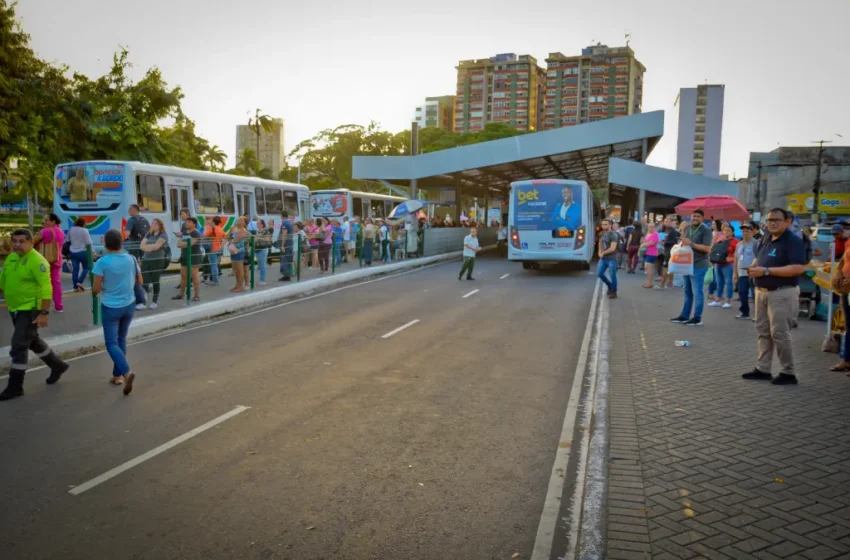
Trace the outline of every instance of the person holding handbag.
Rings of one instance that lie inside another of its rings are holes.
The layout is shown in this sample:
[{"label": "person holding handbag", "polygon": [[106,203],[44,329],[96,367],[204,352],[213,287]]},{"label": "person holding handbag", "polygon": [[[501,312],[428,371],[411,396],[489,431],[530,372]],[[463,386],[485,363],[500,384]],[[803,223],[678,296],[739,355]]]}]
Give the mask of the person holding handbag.
[{"label": "person holding handbag", "polygon": [[62,258],[61,251],[66,236],[58,226],[60,220],[54,212],[44,215],[43,227],[33,240],[38,250],[45,258],[49,264],[52,287],[52,298],[55,311],[60,313],[64,312],[63,297],[63,291],[61,281]]},{"label": "person holding handbag", "polygon": [[[848,318],[850,318],[850,261],[845,253],[835,265],[832,280],[832,287],[835,292],[840,295],[841,307],[843,312],[844,322],[844,328],[839,355],[841,359],[838,364],[830,368],[830,371],[839,372],[850,372],[850,334],[848,331]],[[846,375],[850,378],[850,373]]]}]

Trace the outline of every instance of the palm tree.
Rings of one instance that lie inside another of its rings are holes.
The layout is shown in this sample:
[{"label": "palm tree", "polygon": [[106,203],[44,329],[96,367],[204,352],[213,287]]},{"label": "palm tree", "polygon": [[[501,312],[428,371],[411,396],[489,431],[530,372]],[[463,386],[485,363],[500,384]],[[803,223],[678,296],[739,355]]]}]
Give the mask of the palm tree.
[{"label": "palm tree", "polygon": [[261,131],[268,133],[272,132],[274,123],[271,117],[266,114],[262,114],[260,109],[257,108],[253,117],[249,117],[248,126],[256,135],[256,150],[255,154],[258,156],[260,152],[260,139]]},{"label": "palm tree", "polygon": [[216,171],[224,169],[227,159],[225,152],[217,145],[213,145],[205,150],[203,158],[205,162],[211,170]]},{"label": "palm tree", "polygon": [[237,169],[239,169],[246,175],[256,175],[261,168],[261,164],[257,158],[256,152],[249,148],[244,148],[237,157]]}]

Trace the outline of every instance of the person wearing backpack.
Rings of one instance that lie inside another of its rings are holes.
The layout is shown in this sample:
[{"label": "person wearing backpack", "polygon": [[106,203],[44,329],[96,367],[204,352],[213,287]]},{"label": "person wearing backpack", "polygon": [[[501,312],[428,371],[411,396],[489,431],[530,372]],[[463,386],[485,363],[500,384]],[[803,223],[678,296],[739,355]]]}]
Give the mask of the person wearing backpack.
[{"label": "person wearing backpack", "polygon": [[140,248],[141,243],[149,233],[150,225],[147,219],[140,215],[140,207],[136,203],[129,206],[129,217],[126,224],[124,232],[124,246],[126,251],[139,261],[142,256],[142,252]]},{"label": "person wearing backpack", "polygon": [[733,290],[733,284],[735,253],[738,241],[734,236],[734,230],[728,222],[723,222],[720,234],[715,237],[709,256],[709,260],[715,266],[715,276],[717,283],[717,299],[709,303],[707,307],[721,307],[727,309],[732,307],[731,303]]}]

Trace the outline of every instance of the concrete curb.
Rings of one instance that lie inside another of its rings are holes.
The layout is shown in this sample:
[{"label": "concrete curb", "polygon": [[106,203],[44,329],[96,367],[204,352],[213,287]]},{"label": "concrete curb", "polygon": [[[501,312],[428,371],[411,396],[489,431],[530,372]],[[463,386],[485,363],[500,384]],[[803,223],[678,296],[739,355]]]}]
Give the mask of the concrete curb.
[{"label": "concrete curb", "polygon": [[[220,317],[253,310],[307,293],[339,286],[353,281],[421,267],[431,264],[456,259],[462,256],[462,250],[440,255],[409,260],[373,268],[364,268],[330,276],[265,290],[238,295],[219,300],[141,318],[133,321],[127,341],[132,341],[190,324],[196,324]],[[103,334],[101,327],[93,327],[83,332],[46,338],[46,342],[65,359],[104,349]],[[0,369],[8,371],[12,360],[8,354],[11,346],[0,347]],[[31,364],[37,361],[33,354]]]}]

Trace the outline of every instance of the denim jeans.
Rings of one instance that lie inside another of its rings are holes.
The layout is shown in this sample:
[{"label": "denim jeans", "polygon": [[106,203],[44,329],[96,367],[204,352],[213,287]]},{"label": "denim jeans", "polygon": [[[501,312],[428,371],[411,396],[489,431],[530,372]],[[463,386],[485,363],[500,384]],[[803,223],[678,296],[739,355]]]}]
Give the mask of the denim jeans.
[{"label": "denim jeans", "polygon": [[[617,292],[617,259],[600,259],[597,272],[599,278],[604,282],[611,292]],[[606,271],[610,271],[610,281],[606,276]]]},{"label": "denim jeans", "polygon": [[719,264],[715,266],[715,273],[717,280],[717,297],[724,297],[724,290],[726,299],[731,299],[733,292],[733,282],[732,282],[734,267],[734,263],[730,263],[726,264]]},{"label": "denim jeans", "polygon": [[265,282],[267,278],[268,258],[269,249],[265,248],[266,249],[257,249],[255,253],[256,259],[258,264],[259,272],[259,282]]},{"label": "denim jeans", "polygon": [[146,304],[147,295],[143,285],[137,282],[134,285],[135,304],[139,304],[144,305]]},{"label": "denim jeans", "polygon": [[717,293],[718,281],[718,273],[716,265],[710,265],[713,273],[711,282],[709,283],[708,292],[710,296]]},{"label": "denim jeans", "polygon": [[341,244],[335,240],[333,244],[333,259],[335,266],[339,266],[341,263]]},{"label": "denim jeans", "polygon": [[750,280],[748,276],[738,276],[737,291],[741,302],[740,307],[740,311],[743,316],[750,316],[749,302],[750,284]]},{"label": "denim jeans", "polygon": [[221,257],[221,253],[219,252],[209,251],[207,255],[210,267],[210,285],[218,285],[219,281],[219,265]]},{"label": "denim jeans", "polygon": [[[73,286],[82,285],[89,271],[88,262],[88,256],[86,251],[79,252],[74,252],[70,253],[70,258],[72,266],[72,280]],[[80,275],[80,268],[82,268],[82,272]]]},{"label": "denim jeans", "polygon": [[110,308],[101,304],[102,321],[106,350],[114,364],[112,376],[120,377],[132,371],[126,359],[127,348],[126,341],[135,310],[135,304],[131,304],[122,308]]},{"label": "denim jeans", "polygon": [[363,259],[367,265],[371,265],[373,257],[373,253],[374,241],[371,239],[366,239],[363,243]]},{"label": "denim jeans", "polygon": [[691,316],[692,307],[694,312],[693,317],[699,319],[702,315],[704,307],[704,300],[705,294],[704,289],[705,277],[709,268],[695,268],[692,276],[684,276],[684,305],[680,316],[689,319]]},{"label": "denim jeans", "polygon": [[294,245],[291,243],[285,243],[280,259],[280,272],[283,277],[288,277],[292,274],[294,251]]}]

